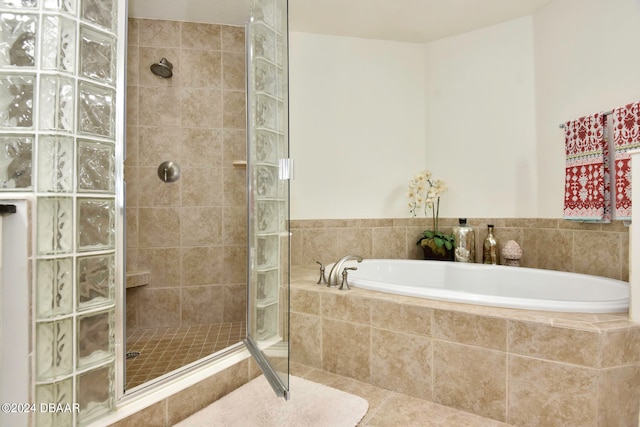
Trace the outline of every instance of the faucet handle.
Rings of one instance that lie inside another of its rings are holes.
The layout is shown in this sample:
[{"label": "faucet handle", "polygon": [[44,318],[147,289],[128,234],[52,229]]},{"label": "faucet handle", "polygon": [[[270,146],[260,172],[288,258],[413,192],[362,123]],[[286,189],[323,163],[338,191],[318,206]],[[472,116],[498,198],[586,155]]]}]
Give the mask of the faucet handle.
[{"label": "faucet handle", "polygon": [[346,270],[357,270],[357,267],[345,267],[342,272],[342,281],[340,287],[339,285],[339,290],[350,290],[350,286],[349,286],[347,277],[348,275],[348,271]]},{"label": "faucet handle", "polygon": [[320,276],[317,282],[317,284],[326,284],[328,283],[325,275],[325,265],[318,261],[315,262],[320,265]]}]

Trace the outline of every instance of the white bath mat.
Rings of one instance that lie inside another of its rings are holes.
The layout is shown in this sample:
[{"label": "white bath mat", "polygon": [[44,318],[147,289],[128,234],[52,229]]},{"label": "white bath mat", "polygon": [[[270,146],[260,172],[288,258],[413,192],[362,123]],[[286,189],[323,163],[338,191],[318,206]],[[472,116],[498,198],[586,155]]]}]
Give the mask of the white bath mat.
[{"label": "white bath mat", "polygon": [[176,427],[319,427],[355,427],[368,410],[368,402],[362,398],[327,386],[302,379],[294,376],[290,376],[290,400],[286,401],[276,396],[264,376],[260,376],[177,424]]}]

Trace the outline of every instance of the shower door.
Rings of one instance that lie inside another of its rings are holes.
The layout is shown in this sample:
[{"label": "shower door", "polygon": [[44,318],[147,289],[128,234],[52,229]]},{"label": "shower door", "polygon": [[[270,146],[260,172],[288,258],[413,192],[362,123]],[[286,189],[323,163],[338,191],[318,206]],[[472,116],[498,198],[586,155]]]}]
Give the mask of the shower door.
[{"label": "shower door", "polygon": [[252,0],[250,20],[247,24],[247,82],[248,140],[247,163],[248,199],[248,279],[247,336],[245,343],[277,394],[288,399],[289,383],[289,278],[290,256],[289,211],[289,177],[291,164],[288,158],[288,53],[287,0]]}]

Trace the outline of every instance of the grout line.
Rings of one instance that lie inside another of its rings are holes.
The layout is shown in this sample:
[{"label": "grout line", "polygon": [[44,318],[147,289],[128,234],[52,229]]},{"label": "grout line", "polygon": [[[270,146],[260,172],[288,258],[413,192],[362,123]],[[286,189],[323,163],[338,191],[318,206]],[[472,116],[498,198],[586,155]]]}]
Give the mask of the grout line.
[{"label": "grout line", "polygon": [[394,392],[390,390],[387,390],[387,394],[382,400],[376,408],[371,411],[371,406],[369,403],[369,408],[367,412],[364,416],[361,422],[366,419],[366,424],[358,424],[359,427],[364,427],[368,425],[370,421],[371,421],[376,417],[378,413],[385,404],[391,397]]},{"label": "grout line", "polygon": [[[214,352],[219,345],[226,347],[231,344],[230,340],[238,334],[230,334],[233,327],[240,331],[247,327],[241,322],[232,322],[234,323],[204,325],[178,328],[160,328],[137,331],[129,335],[133,337],[136,333],[139,338],[127,345],[127,351],[141,351],[139,358],[131,360],[129,366],[126,388],[131,388],[171,371],[177,368],[172,367],[179,361],[184,365]],[[217,334],[213,343],[206,341],[212,329]],[[225,324],[227,333],[222,336],[217,335]]]}]

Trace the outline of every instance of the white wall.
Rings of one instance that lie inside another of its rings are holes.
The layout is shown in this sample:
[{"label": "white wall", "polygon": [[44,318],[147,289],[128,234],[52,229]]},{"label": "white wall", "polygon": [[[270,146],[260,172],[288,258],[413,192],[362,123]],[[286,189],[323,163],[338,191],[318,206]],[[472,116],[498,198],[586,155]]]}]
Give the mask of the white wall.
[{"label": "white wall", "polygon": [[408,217],[405,195],[407,181],[420,169],[427,168],[449,183],[449,191],[442,197],[442,216],[495,217],[562,217],[564,170],[564,137],[558,123],[598,111],[604,111],[640,99],[640,0],[555,0],[534,15],[422,45],[299,33],[290,35],[290,62],[291,154],[296,162],[296,174],[292,186],[292,219]]},{"label": "white wall", "polygon": [[531,17],[526,17],[426,44],[426,142],[429,167],[449,184],[449,190],[441,199],[441,215],[451,217],[536,217],[536,175],[534,109],[533,38]]},{"label": "white wall", "polygon": [[555,0],[533,15],[536,86],[537,145],[539,167],[538,176],[538,206],[541,217],[561,217],[562,212],[564,169],[564,135],[558,124],[572,119],[600,111],[606,111],[640,99],[640,0]]},{"label": "white wall", "polygon": [[[29,355],[30,327],[29,262],[28,258],[29,232],[29,211],[27,201],[27,200],[0,199],[0,203],[15,204],[17,209],[15,214],[0,217],[0,379],[0,403],[25,403],[34,401],[30,396],[29,370],[32,360]],[[21,427],[28,425],[27,418],[24,413],[1,411],[0,416],[0,425]],[[15,195],[4,193],[2,197],[14,197]]]},{"label": "white wall", "polygon": [[291,155],[295,163],[295,177],[291,184],[291,215],[293,219],[305,219],[402,217],[407,215],[405,194],[407,181],[418,171],[425,167],[426,150],[424,128],[424,54],[422,45],[310,34],[290,33],[290,115]]}]

